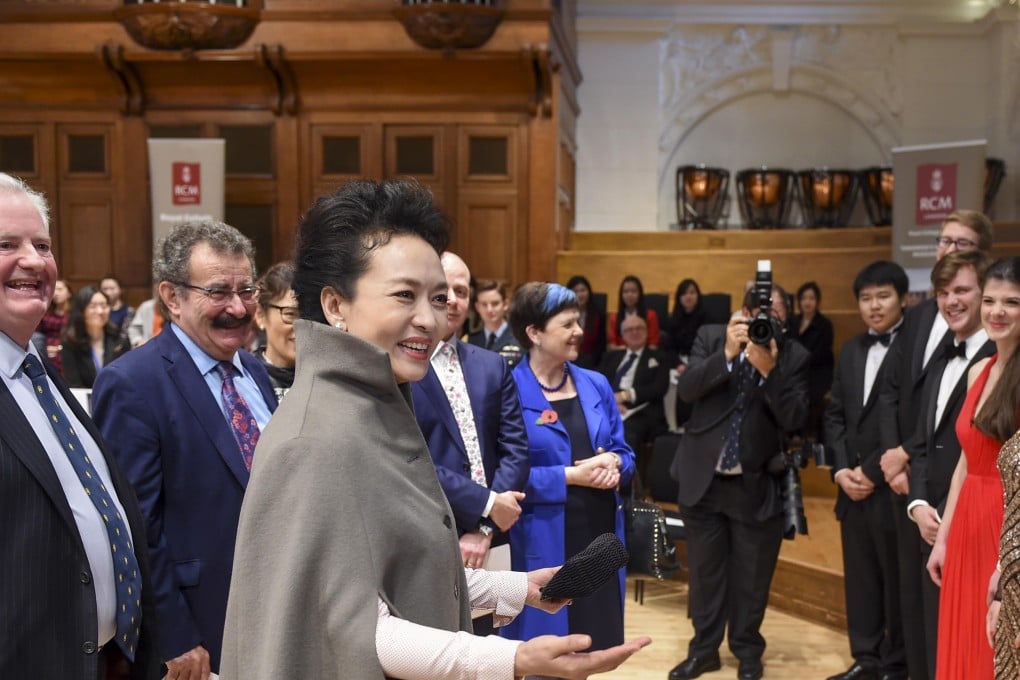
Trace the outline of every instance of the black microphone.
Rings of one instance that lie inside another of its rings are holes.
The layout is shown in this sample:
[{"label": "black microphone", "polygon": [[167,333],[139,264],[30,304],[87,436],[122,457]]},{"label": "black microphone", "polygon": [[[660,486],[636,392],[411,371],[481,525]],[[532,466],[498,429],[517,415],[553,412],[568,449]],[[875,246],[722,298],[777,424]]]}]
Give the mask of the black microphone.
[{"label": "black microphone", "polygon": [[614,533],[604,533],[596,538],[584,549],[567,560],[541,591],[541,600],[570,600],[590,595],[597,591],[607,580],[616,576],[619,569],[625,567],[629,560],[629,555],[624,545]]}]

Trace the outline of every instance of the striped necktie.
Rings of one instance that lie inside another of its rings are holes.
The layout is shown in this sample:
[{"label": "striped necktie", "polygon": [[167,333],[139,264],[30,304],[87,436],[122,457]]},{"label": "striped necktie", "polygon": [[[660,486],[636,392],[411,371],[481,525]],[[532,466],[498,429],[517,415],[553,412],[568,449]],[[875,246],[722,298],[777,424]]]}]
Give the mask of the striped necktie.
[{"label": "striped necktie", "polygon": [[44,368],[34,355],[28,354],[23,365],[24,373],[31,379],[37,399],[45,412],[64,451],[90,499],[103,519],[110,541],[117,599],[115,640],[125,656],[133,662],[139,638],[141,615],[140,601],[141,583],[137,561],[130,542],[130,535],[126,522],[114,504],[112,497],[102,481],[75,432],[71,423],[58,404],[49,388]]}]

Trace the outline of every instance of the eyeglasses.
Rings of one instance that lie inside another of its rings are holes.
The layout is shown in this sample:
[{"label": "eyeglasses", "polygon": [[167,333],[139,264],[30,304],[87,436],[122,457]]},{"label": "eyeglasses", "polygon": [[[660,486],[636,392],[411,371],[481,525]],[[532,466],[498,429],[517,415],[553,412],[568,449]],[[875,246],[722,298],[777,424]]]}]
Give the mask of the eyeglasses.
[{"label": "eyeglasses", "polygon": [[291,325],[300,318],[300,311],[298,307],[282,306],[271,304],[266,304],[267,307],[275,309],[279,311],[283,322],[288,325]]},{"label": "eyeglasses", "polygon": [[247,286],[237,290],[222,288],[208,288],[191,284],[183,283],[177,283],[176,285],[188,289],[197,291],[203,293],[213,304],[222,305],[228,303],[236,294],[243,304],[250,304],[254,302],[257,292],[257,288],[253,286]]},{"label": "eyeglasses", "polygon": [[936,237],[936,242],[940,247],[948,248],[955,245],[958,250],[968,250],[976,248],[978,244],[975,242],[968,239],[953,239],[949,237]]}]

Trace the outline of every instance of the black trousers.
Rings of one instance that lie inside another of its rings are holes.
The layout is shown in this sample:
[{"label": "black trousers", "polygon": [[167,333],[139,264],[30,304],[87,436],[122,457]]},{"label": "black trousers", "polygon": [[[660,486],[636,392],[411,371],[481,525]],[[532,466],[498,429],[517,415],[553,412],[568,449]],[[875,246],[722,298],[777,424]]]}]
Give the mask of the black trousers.
[{"label": "black trousers", "polygon": [[904,643],[908,673],[911,680],[929,680],[934,677],[933,668],[929,667],[926,626],[922,592],[922,578],[930,580],[921,562],[920,535],[916,525],[907,514],[908,496],[890,493],[897,543],[897,556],[899,563],[899,591]]},{"label": "black trousers", "polygon": [[861,666],[899,677],[907,675],[899,587],[899,571],[896,558],[896,531],[890,516],[892,506],[888,487],[883,486],[861,501],[849,502],[841,522],[848,631],[852,656]]},{"label": "black trousers", "polygon": [[782,538],[782,521],[780,516],[763,521],[756,520],[754,508],[741,476],[727,477],[716,475],[704,496],[695,506],[679,508],[686,527],[690,581],[689,609],[695,632],[689,646],[689,656],[705,656],[717,651],[727,630],[730,651],[741,661],[755,662],[761,659],[766,643],[760,632]]},{"label": "black trousers", "polygon": [[919,577],[921,582],[923,615],[925,631],[926,653],[928,661],[928,667],[929,677],[934,678],[936,673],[937,634],[938,628],[940,587],[935,584],[927,570],[926,565],[933,548],[923,540],[918,532],[918,543],[920,559],[920,566]]}]

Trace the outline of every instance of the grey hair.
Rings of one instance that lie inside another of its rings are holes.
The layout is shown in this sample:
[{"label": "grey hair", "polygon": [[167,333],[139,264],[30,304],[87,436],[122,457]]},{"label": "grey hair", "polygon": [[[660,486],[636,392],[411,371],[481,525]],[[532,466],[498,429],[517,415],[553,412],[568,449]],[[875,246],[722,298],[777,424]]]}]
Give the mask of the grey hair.
[{"label": "grey hair", "polygon": [[39,214],[45,229],[49,232],[49,206],[44,194],[31,188],[20,178],[4,173],[0,173],[0,193],[9,194],[21,194],[25,196],[36,209]]},{"label": "grey hair", "polygon": [[221,222],[209,220],[198,222],[185,222],[174,226],[169,233],[157,246],[153,264],[153,279],[155,283],[166,281],[177,285],[188,282],[190,258],[196,245],[206,242],[216,254],[244,255],[251,265],[253,279],[255,275],[254,249],[250,240],[235,228]]}]

